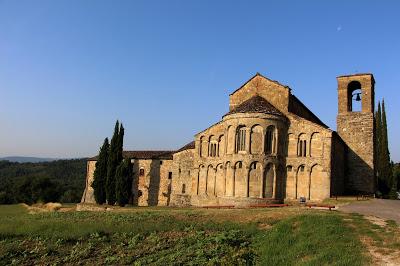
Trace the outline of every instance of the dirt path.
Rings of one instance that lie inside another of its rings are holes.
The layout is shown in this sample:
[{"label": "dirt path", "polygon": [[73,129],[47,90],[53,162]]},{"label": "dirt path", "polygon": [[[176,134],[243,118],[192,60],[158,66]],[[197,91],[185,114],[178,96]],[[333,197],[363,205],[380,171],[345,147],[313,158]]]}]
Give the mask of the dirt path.
[{"label": "dirt path", "polygon": [[368,201],[351,203],[347,205],[339,207],[339,210],[348,213],[354,213],[352,212],[359,213],[365,215],[370,215],[374,216],[379,217],[385,220],[394,220],[400,226],[400,200],[389,200],[377,199],[373,199]]}]

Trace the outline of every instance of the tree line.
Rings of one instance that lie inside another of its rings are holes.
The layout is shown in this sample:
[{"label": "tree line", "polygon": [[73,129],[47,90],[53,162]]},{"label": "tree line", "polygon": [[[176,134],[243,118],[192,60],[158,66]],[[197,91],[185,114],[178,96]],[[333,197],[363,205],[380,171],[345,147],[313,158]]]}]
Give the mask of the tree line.
[{"label": "tree line", "polygon": [[4,161],[0,161],[0,204],[4,204],[25,203],[30,204],[38,202],[52,202],[75,203],[80,202],[85,185],[86,159],[74,159],[72,160],[59,160],[50,162],[30,163],[23,163]]},{"label": "tree line", "polygon": [[116,203],[120,206],[124,206],[128,203],[131,196],[132,172],[132,166],[129,159],[123,159],[123,148],[124,128],[122,124],[117,120],[112,138],[110,144],[108,138],[105,139],[100,149],[95,166],[94,177],[92,185],[94,192],[95,203],[102,204],[106,203],[110,205],[115,205]]},{"label": "tree line", "polygon": [[376,156],[375,160],[376,178],[376,193],[378,197],[393,198],[393,199],[397,198],[396,192],[399,190],[400,181],[400,171],[399,164],[395,164],[391,161],[390,156],[388,141],[387,121],[386,116],[385,103],[382,99],[382,104],[378,101],[378,108],[375,114],[375,152]]}]

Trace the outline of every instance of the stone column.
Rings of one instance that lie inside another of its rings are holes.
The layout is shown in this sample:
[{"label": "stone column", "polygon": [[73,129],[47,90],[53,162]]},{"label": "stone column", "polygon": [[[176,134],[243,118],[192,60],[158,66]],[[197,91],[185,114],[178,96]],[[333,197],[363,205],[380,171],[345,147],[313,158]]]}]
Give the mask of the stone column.
[{"label": "stone column", "polygon": [[277,180],[276,176],[277,176],[275,164],[273,164],[273,172],[274,174],[273,179],[272,198],[275,199],[276,195],[276,183],[277,185],[276,178]]},{"label": "stone column", "polygon": [[262,145],[262,149],[261,154],[264,154],[265,156],[265,144],[266,132],[263,128],[262,137],[262,142],[261,140]]},{"label": "stone column", "polygon": [[233,172],[232,187],[232,195],[234,198],[235,194],[235,182],[236,176],[235,176],[236,174],[235,167],[233,164],[231,167]]},{"label": "stone column", "polygon": [[225,128],[224,131],[224,141],[225,139],[224,144],[223,148],[222,146],[223,155],[224,157],[227,153],[227,147],[228,139],[227,128]]},{"label": "stone column", "polygon": [[198,184],[199,178],[199,168],[194,168],[193,172],[192,173],[193,178],[192,179],[192,193],[196,195],[200,194],[199,193],[199,182]]},{"label": "stone column", "polygon": [[227,173],[226,168],[227,170],[226,165],[223,165],[223,169],[224,173],[223,172],[224,179],[223,192],[224,190],[223,195],[226,196],[226,185],[227,179],[226,177]]},{"label": "stone column", "polygon": [[213,188],[214,192],[213,190],[213,195],[216,196],[216,186],[217,186],[216,182],[217,168],[218,167],[216,167],[213,174],[214,176],[214,182],[213,180],[214,184]]},{"label": "stone column", "polygon": [[251,134],[251,130],[250,128],[246,128],[246,132],[245,145],[245,150],[247,154],[250,154],[250,147],[251,149],[250,145],[251,143],[250,138]]},{"label": "stone column", "polygon": [[266,167],[262,167],[260,182],[260,198],[264,198],[263,192],[264,190],[264,178],[265,172],[264,174],[265,168]]},{"label": "stone column", "polygon": [[199,157],[201,157],[200,151],[201,147],[200,148],[201,143],[200,140],[195,140],[195,146],[196,150],[195,148],[197,154],[198,154]]},{"label": "stone column", "polygon": [[245,168],[247,173],[246,182],[246,196],[248,199],[249,195],[249,182],[250,172],[250,168],[249,166],[245,166],[247,167]]}]

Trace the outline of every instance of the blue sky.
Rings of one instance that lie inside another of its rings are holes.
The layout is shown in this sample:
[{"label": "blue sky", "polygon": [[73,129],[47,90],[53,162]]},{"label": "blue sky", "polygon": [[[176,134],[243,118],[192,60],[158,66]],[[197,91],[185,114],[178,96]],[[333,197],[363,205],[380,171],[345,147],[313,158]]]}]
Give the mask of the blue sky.
[{"label": "blue sky", "polygon": [[120,119],[125,125],[125,149],[177,149],[193,139],[193,135],[219,120],[228,110],[228,95],[257,72],[291,87],[294,94],[327,124],[336,131],[337,97],[336,75],[371,72],[376,78],[376,101],[385,98],[388,117],[391,158],[400,161],[399,141],[400,125],[396,119],[400,109],[399,95],[400,85],[399,63],[400,59],[400,1],[141,1],[62,1],[24,1],[0,0],[0,156],[23,155],[65,158],[90,156],[96,154],[104,138],[111,135],[116,118]]}]

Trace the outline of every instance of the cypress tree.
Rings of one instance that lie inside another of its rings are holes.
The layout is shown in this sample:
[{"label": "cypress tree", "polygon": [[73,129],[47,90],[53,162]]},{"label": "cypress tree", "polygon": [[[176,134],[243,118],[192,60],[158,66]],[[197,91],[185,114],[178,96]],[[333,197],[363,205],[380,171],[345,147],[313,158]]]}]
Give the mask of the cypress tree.
[{"label": "cypress tree", "polygon": [[380,143],[382,156],[381,155],[382,160],[381,171],[385,186],[385,193],[389,193],[389,192],[391,188],[392,174],[390,156],[388,145],[388,141],[387,124],[386,117],[385,104],[383,99],[382,104],[382,124],[381,135],[381,139]]},{"label": "cypress tree", "polygon": [[381,120],[381,105],[379,101],[378,104],[378,109],[375,114],[375,152],[376,156],[375,161],[376,172],[377,180],[377,188],[381,193],[381,183],[382,185],[381,178],[381,154],[382,156],[381,149],[381,133],[382,129]]},{"label": "cypress tree", "polygon": [[116,170],[116,198],[119,206],[123,207],[127,204],[129,200],[130,184],[131,171],[131,167],[130,160],[126,159],[120,163]]},{"label": "cypress tree", "polygon": [[117,156],[120,163],[123,159],[123,144],[124,132],[124,128],[122,123],[121,123],[118,136],[118,145]]},{"label": "cypress tree", "polygon": [[106,186],[107,170],[109,151],[109,145],[108,138],[105,138],[104,142],[101,148],[100,149],[98,159],[96,163],[96,167],[94,173],[94,179],[92,185],[92,186],[94,190],[94,195],[96,203],[101,204],[105,203],[106,201]]},{"label": "cypress tree", "polygon": [[108,204],[113,205],[114,205],[116,200],[115,195],[115,177],[116,169],[118,166],[120,162],[118,157],[118,153],[119,131],[119,121],[117,120],[115,125],[113,137],[112,136],[110,147],[108,162],[107,174],[106,187],[106,195]]}]

